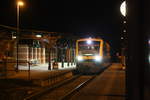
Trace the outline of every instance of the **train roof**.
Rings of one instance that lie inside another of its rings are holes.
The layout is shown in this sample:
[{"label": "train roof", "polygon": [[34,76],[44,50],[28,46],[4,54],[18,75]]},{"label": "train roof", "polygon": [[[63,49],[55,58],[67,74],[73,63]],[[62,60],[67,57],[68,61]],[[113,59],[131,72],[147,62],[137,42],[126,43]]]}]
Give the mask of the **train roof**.
[{"label": "train roof", "polygon": [[85,41],[90,39],[91,40],[95,40],[100,41],[98,40],[103,41],[103,39],[101,38],[79,38],[81,39],[77,39],[77,41]]},{"label": "train roof", "polygon": [[81,39],[77,39],[77,41],[85,41],[89,39],[99,41],[103,41],[107,44],[110,45],[109,42],[108,42],[101,38],[79,38]]}]

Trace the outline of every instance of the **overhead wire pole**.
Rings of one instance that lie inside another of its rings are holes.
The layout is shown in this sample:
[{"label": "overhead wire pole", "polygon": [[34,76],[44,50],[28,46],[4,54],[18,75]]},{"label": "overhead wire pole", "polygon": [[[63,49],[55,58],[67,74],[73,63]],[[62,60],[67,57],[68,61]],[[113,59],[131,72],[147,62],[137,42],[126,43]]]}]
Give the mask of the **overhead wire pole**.
[{"label": "overhead wire pole", "polygon": [[19,44],[18,41],[19,43],[19,6],[17,2],[17,28],[16,41],[16,62],[17,60],[16,68],[16,72],[18,72],[18,67],[19,63],[18,59],[19,61],[18,57],[19,59],[19,53],[18,55],[19,46],[18,48]]},{"label": "overhead wire pole", "polygon": [[23,6],[24,4],[22,1],[18,0],[17,1],[17,31],[16,44],[16,62],[17,60],[16,68],[16,72],[18,72],[19,66],[19,53],[18,55],[19,47],[19,37],[20,33],[19,26],[19,14],[20,16],[19,11],[20,6]]}]

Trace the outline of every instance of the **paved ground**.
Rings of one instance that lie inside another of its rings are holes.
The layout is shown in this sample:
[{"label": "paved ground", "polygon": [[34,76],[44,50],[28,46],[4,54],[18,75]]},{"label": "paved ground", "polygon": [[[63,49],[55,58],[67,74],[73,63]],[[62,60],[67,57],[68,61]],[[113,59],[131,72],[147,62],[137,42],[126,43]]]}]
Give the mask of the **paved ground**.
[{"label": "paved ground", "polygon": [[31,66],[30,68],[30,72],[28,69],[29,69],[29,66],[21,66],[20,64],[19,69],[18,73],[17,71],[16,73],[14,69],[14,71],[10,71],[8,72],[7,70],[7,74],[4,74],[6,75],[0,77],[0,79],[4,79],[6,78],[11,79],[9,78],[14,79],[20,79],[27,80],[31,79],[29,80],[36,79],[42,79],[48,77],[52,75],[57,75],[55,74],[63,73],[69,70],[75,69],[76,65],[74,64],[71,65],[71,63],[69,63],[69,67],[67,63],[64,63],[64,67],[61,67],[61,65],[63,64],[59,63],[58,69],[56,69],[48,70],[48,64],[40,64],[35,66]]},{"label": "paved ground", "polygon": [[47,77],[54,76],[58,74],[66,72],[70,70],[73,70],[75,68],[68,68],[70,69],[56,70],[31,70],[30,72],[28,71],[20,71],[12,75],[1,77],[1,79],[17,79],[30,80],[39,79],[43,79]]},{"label": "paved ground", "polygon": [[84,88],[71,98],[71,100],[125,100],[125,71],[120,69],[122,68],[121,64],[114,64],[106,70],[101,75],[97,76],[97,78],[95,79],[88,85]]},{"label": "paved ground", "polygon": [[[70,68],[66,68],[54,70],[47,70],[43,68],[47,68],[44,66],[34,66],[37,68],[31,68],[33,69],[29,72],[28,70],[20,70],[16,73],[14,70],[13,74],[10,74],[6,76],[1,76],[0,79],[0,100],[23,100],[23,98],[30,94],[36,92],[34,91],[38,91],[44,87],[42,86],[46,86],[53,83],[54,84],[58,82],[58,78],[54,78],[47,82],[47,83],[43,81],[41,83],[41,80],[44,80],[50,78],[50,77],[58,75],[63,73],[68,72],[71,70],[74,70],[74,67]],[[68,78],[68,74],[63,76],[62,75],[62,79]],[[61,80],[60,77],[59,80]],[[40,70],[37,70],[38,69]]]}]

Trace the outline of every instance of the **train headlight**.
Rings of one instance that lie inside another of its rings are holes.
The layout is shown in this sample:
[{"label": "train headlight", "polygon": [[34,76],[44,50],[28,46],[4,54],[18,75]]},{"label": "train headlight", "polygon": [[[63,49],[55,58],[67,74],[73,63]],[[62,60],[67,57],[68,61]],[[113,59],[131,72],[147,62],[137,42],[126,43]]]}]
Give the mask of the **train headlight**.
[{"label": "train headlight", "polygon": [[95,61],[100,62],[102,61],[102,57],[100,56],[95,56]]},{"label": "train headlight", "polygon": [[84,60],[83,59],[83,57],[81,56],[77,56],[77,60],[80,61]]},{"label": "train headlight", "polygon": [[88,39],[90,40],[87,40],[87,44],[91,45],[92,44],[92,40]]}]

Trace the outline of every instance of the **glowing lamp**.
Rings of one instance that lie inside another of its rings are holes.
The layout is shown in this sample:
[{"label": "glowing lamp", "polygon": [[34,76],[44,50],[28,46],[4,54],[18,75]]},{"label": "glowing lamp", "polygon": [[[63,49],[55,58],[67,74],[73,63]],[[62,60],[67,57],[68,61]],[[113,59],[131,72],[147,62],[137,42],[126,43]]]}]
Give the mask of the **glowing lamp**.
[{"label": "glowing lamp", "polygon": [[38,38],[42,37],[43,36],[39,34],[35,36],[37,37]]},{"label": "glowing lamp", "polygon": [[123,1],[123,2],[120,7],[120,11],[123,16],[125,17],[126,15],[126,1]]},{"label": "glowing lamp", "polygon": [[92,40],[88,39],[90,40],[87,40],[87,44],[90,44],[88,45],[92,44]]},{"label": "glowing lamp", "polygon": [[83,57],[81,56],[77,56],[77,60],[80,61],[84,60],[83,59]]},{"label": "glowing lamp", "polygon": [[100,56],[95,56],[95,61],[100,62],[102,61],[102,57]]},{"label": "glowing lamp", "polygon": [[16,39],[16,36],[12,36],[12,39]]},{"label": "glowing lamp", "polygon": [[24,4],[24,2],[23,1],[19,1],[17,2],[18,6],[23,6]]}]

